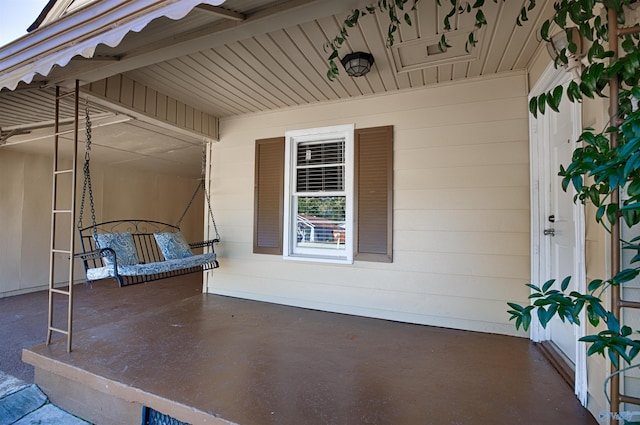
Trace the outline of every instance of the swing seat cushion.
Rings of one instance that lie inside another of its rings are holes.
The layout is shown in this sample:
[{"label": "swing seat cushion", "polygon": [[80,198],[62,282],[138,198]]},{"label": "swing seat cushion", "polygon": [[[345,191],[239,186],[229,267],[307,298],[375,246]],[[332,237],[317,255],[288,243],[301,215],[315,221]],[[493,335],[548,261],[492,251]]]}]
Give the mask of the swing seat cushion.
[{"label": "swing seat cushion", "polygon": [[166,232],[162,233],[154,233],[154,237],[165,259],[168,260],[184,258],[193,256],[193,253],[190,248],[189,245],[184,238],[181,232]]},{"label": "swing seat cushion", "polygon": [[[139,264],[118,266],[118,274],[124,276],[138,276],[151,275],[202,266],[216,260],[216,254],[212,252],[196,255],[192,255],[188,257],[144,264]],[[115,277],[115,269],[112,264],[107,266],[87,269],[86,275],[88,280],[97,280],[111,277]]]},{"label": "swing seat cushion", "polygon": [[[121,233],[113,233],[95,234],[94,237],[98,247],[102,249],[107,248],[113,249],[116,254],[116,259],[118,266],[129,266],[138,264],[139,260],[133,238],[131,232],[125,232]],[[104,261],[107,266],[113,265],[113,258],[109,256],[104,257]]]}]

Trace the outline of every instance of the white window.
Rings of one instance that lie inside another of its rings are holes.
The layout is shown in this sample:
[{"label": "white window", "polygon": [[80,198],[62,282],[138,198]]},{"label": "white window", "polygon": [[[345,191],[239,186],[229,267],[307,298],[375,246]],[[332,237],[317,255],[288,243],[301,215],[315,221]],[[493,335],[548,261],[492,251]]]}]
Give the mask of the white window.
[{"label": "white window", "polygon": [[285,152],[285,196],[284,239],[283,254],[285,258],[349,263],[353,262],[353,143],[354,125],[345,125],[313,129],[290,131],[285,134],[286,141]]}]

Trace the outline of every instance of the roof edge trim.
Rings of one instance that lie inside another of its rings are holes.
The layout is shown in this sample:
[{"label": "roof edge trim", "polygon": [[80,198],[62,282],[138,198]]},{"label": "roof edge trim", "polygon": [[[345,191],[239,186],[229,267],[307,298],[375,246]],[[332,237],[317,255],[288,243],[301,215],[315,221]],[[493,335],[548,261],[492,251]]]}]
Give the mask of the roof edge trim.
[{"label": "roof edge trim", "polygon": [[0,90],[4,88],[14,90],[20,82],[31,83],[36,74],[47,76],[54,66],[66,66],[75,55],[91,59],[99,43],[113,47],[117,46],[130,31],[139,32],[152,21],[160,17],[166,17],[173,20],[178,20],[184,17],[198,4],[221,5],[225,0],[130,0],[124,1],[104,0],[90,4],[28,34],[0,49]]}]

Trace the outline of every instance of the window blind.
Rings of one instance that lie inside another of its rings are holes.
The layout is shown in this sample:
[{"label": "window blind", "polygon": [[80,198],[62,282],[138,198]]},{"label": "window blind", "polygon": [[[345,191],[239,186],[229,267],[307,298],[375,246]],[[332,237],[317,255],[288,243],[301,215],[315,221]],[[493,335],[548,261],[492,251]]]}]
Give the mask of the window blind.
[{"label": "window blind", "polygon": [[305,142],[297,144],[296,161],[296,189],[297,193],[327,191],[344,191],[345,155],[345,143],[344,139],[336,140],[317,142]]}]

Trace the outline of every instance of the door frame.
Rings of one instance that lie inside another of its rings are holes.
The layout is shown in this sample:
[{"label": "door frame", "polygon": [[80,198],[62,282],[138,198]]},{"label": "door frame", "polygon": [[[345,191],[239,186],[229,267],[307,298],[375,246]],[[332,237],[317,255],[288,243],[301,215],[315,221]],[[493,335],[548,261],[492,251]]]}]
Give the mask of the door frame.
[{"label": "door frame", "polygon": [[[550,176],[557,170],[550,170],[550,158],[547,119],[543,116],[536,119],[529,114],[531,211],[531,282],[539,287],[549,278],[551,267],[550,238],[542,235],[547,223],[548,206],[550,202],[549,195]],[[579,292],[586,293],[585,244],[586,240],[585,223],[585,208],[581,203],[573,203],[573,215],[575,226],[575,239],[574,243],[576,260],[573,265],[572,278]],[[586,334],[586,318],[583,310],[580,319],[581,323],[576,330],[576,357],[574,390],[581,403],[586,407],[588,390],[587,383],[586,344],[577,340]],[[556,68],[551,61],[531,90],[528,99],[549,91],[558,85],[571,81],[573,75],[562,68]],[[571,102],[572,127],[572,139],[577,140],[582,132],[582,108],[579,102]],[[536,315],[532,316],[530,339],[535,342],[549,341],[550,331],[542,327]],[[576,193],[571,185],[571,196]],[[549,111],[547,115],[555,112]]]}]

